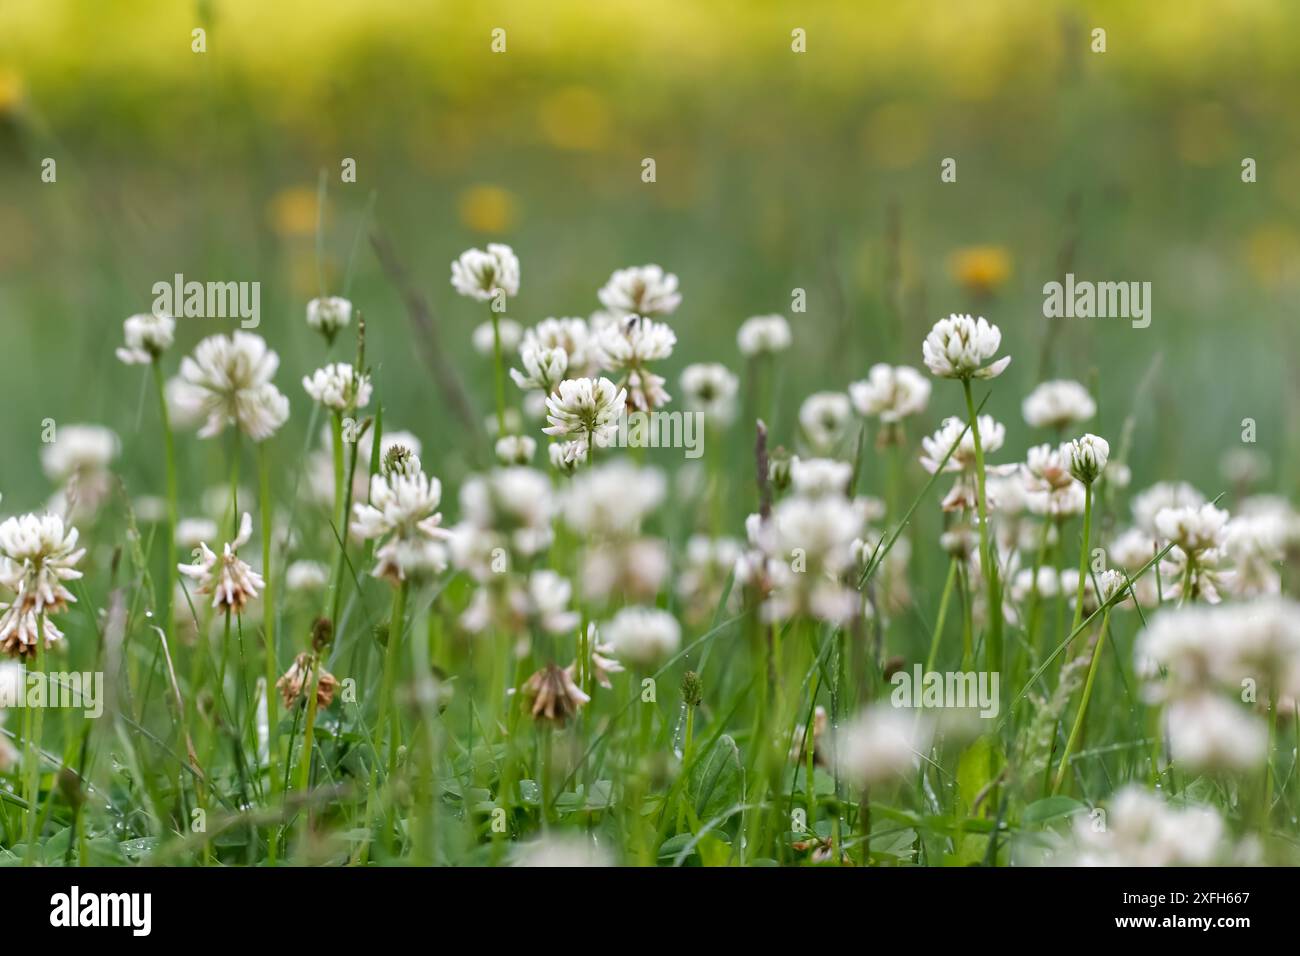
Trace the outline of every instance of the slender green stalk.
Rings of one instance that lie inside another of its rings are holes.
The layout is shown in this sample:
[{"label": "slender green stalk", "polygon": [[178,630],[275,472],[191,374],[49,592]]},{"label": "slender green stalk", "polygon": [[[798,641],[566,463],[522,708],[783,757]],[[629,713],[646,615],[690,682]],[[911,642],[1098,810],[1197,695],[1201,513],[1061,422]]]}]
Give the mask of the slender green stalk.
[{"label": "slender green stalk", "polygon": [[938,651],[946,619],[947,612],[957,574],[958,559],[954,556],[950,561],[948,571],[929,652],[926,661],[926,672],[932,671],[935,665]]},{"label": "slender green stalk", "polygon": [[[273,510],[274,506],[271,491],[269,458],[264,441],[257,445],[259,473],[263,577],[265,584],[263,594],[263,621],[265,653],[265,689],[268,729],[268,756],[269,790],[272,797],[276,794],[279,782],[278,767],[278,717],[275,688],[278,673],[277,650],[275,626],[276,619],[275,594],[272,560]],[[276,856],[276,840],[271,839],[269,850],[269,863],[274,864]]]},{"label": "slender green stalk", "polygon": [[1085,488],[1085,506],[1078,579],[1075,610],[1071,627],[1071,631],[1076,630],[1083,619],[1083,612],[1085,588],[1088,577],[1088,565],[1092,511],[1093,492],[1091,483],[1086,483]]},{"label": "slender green stalk", "polygon": [[493,338],[494,382],[498,437],[506,436],[505,421],[505,387],[504,368],[499,325],[499,315],[495,309],[490,310]]},{"label": "slender green stalk", "polygon": [[1002,616],[997,568],[990,548],[987,517],[985,465],[981,439],[970,379],[965,377],[962,381],[975,453],[981,566],[987,584],[988,598],[988,641],[985,650],[986,668],[991,671],[1000,671],[1002,664]]},{"label": "slender green stalk", "polygon": [[1058,768],[1052,788],[1052,794],[1056,795],[1060,790],[1067,772],[1071,756],[1081,736],[1092,692],[1108,629],[1110,611],[1109,606],[1103,615],[1100,631],[1095,645],[1076,717]]},{"label": "slender green stalk", "polygon": [[173,434],[170,425],[170,417],[166,399],[164,379],[159,360],[155,357],[151,364],[159,405],[164,448],[167,523],[166,558],[165,572],[160,583],[161,589],[158,602],[161,622],[168,634],[174,634],[173,593],[172,583],[178,574],[177,563],[176,529],[178,522],[178,487]]},{"label": "slender green stalk", "polygon": [[[399,658],[398,648],[400,644],[409,582],[404,581],[396,588],[390,620],[379,704],[379,710],[375,738],[377,743],[382,740],[385,726],[389,716],[391,699],[396,678],[397,662]],[[400,719],[394,710],[391,732],[388,772],[390,776],[395,770],[397,749],[400,742]]]},{"label": "slender green stalk", "polygon": [[317,689],[319,681],[320,663],[318,654],[314,652],[309,657],[309,671],[303,685],[307,692],[306,713],[302,750],[299,759],[296,787],[299,793],[306,793],[310,786],[310,774],[314,744],[314,727],[318,710],[318,700]]}]

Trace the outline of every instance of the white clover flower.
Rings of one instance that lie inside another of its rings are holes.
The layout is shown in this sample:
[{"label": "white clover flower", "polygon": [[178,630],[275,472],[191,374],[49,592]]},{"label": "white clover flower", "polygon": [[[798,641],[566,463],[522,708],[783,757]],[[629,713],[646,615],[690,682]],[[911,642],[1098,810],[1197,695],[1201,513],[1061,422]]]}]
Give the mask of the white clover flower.
[{"label": "white clover flower", "polygon": [[739,385],[737,377],[720,363],[697,363],[688,366],[682,371],[681,382],[686,406],[723,425],[730,423],[735,417],[735,399]]},{"label": "white clover flower", "polygon": [[549,394],[563,379],[568,368],[569,356],[562,347],[539,347],[528,341],[520,349],[520,359],[524,369],[523,373],[513,367],[509,370],[511,377],[519,388],[526,390],[538,390]]},{"label": "white clover flower", "polygon": [[[976,465],[974,435],[966,420],[953,416],[945,419],[938,430],[932,435],[922,439],[922,453],[920,462],[927,472],[933,474],[940,469],[940,465],[951,448],[953,452],[942,468],[944,472],[971,471]],[[985,455],[998,451],[1003,445],[1005,438],[1005,427],[990,416],[979,415],[977,421],[982,450]]]},{"label": "white clover flower", "polygon": [[1231,592],[1239,597],[1258,597],[1281,592],[1281,580],[1278,568],[1285,558],[1291,532],[1272,515],[1247,514],[1231,518],[1225,529],[1223,550],[1233,563],[1234,571],[1230,585]]},{"label": "white clover flower", "polygon": [[525,331],[519,346],[521,352],[526,349],[541,351],[554,348],[561,348],[567,354],[567,368],[575,377],[589,375],[596,370],[595,351],[593,340],[593,331],[584,319],[573,317],[554,318],[548,317]]},{"label": "white clover flower", "polygon": [[464,252],[451,265],[451,284],[460,295],[479,301],[491,301],[500,293],[512,298],[518,294],[520,278],[519,262],[512,249],[508,245],[494,243],[487,246],[487,250],[471,249]]},{"label": "white clover flower", "polygon": [[308,560],[297,560],[288,565],[285,572],[285,582],[287,590],[292,593],[303,593],[323,590],[329,581],[329,570],[325,565],[319,562]]},{"label": "white clover flower", "polygon": [[737,334],[737,345],[742,355],[748,358],[763,355],[772,355],[787,350],[792,343],[792,335],[790,325],[783,315],[776,314],[750,317],[742,324]]},{"label": "white clover flower", "polygon": [[1089,814],[1080,814],[1076,819],[1065,854],[1065,862],[1073,866],[1148,867],[1199,866],[1230,863],[1235,853],[1221,816],[1214,809],[1194,805],[1172,806],[1161,797],[1137,785],[1129,785],[1111,797],[1106,827],[1098,828]]},{"label": "white clover flower", "polygon": [[[1055,568],[1040,566],[1036,575],[1032,568],[1024,568],[1017,571],[1012,580],[1011,593],[1013,600],[1019,603],[1025,603],[1036,589],[1040,598],[1052,598],[1061,592],[1061,577]],[[972,533],[967,553],[974,553],[977,542]]]},{"label": "white clover flower", "polygon": [[790,466],[791,483],[796,493],[809,497],[818,497],[826,495],[846,495],[853,470],[852,464],[831,459],[802,459],[797,456],[791,459]]},{"label": "white clover flower", "polygon": [[849,385],[849,395],[858,414],[864,417],[878,417],[883,424],[895,424],[926,409],[931,392],[931,384],[921,373],[910,367],[877,363],[870,368],[867,379]]},{"label": "white clover flower", "polygon": [[848,395],[841,392],[819,392],[811,395],[804,401],[799,410],[799,421],[804,434],[813,450],[821,455],[832,451],[846,436],[853,413]]},{"label": "white clover flower", "polygon": [[1204,503],[1206,499],[1197,489],[1185,482],[1160,482],[1134,496],[1131,506],[1135,525],[1154,539],[1159,536],[1155,520],[1158,513],[1166,508],[1197,507]]},{"label": "white clover flower", "polygon": [[547,398],[548,420],[549,426],[543,429],[544,433],[556,437],[581,441],[585,446],[592,441],[602,444],[617,430],[619,419],[626,409],[627,393],[625,389],[618,389],[608,378],[595,379],[585,378],[564,380],[560,383],[555,393]]},{"label": "white clover flower", "polygon": [[990,365],[983,364],[996,355],[1001,343],[1001,333],[998,327],[989,323],[982,317],[976,319],[969,315],[953,314],[935,324],[923,343],[923,356],[925,364],[935,376],[958,379],[980,378],[984,379],[998,377],[1011,361],[1010,355],[997,360]]},{"label": "white clover flower", "polygon": [[[612,656],[615,652],[613,645],[601,641],[596,622],[589,622],[587,627],[590,667],[590,671],[600,686],[606,689],[612,689],[610,675],[625,672],[622,664]],[[567,669],[571,677],[575,676],[577,661]]]},{"label": "white clover flower", "polygon": [[123,328],[125,345],[116,350],[116,357],[125,364],[148,364],[163,354],[174,342],[175,319],[165,314],[137,314],[125,319]]},{"label": "white clover flower", "polygon": [[609,867],[615,865],[609,851],[584,835],[564,834],[557,833],[534,840],[520,846],[512,865],[518,867],[555,869],[567,868]]},{"label": "white clover flower", "polygon": [[331,343],[339,331],[350,324],[353,310],[353,303],[346,298],[335,296],[327,296],[311,299],[306,308],[306,321],[309,327],[323,335]]},{"label": "white clover flower", "polygon": [[1215,507],[1211,502],[1199,506],[1167,507],[1158,512],[1155,517],[1155,529],[1162,538],[1172,542],[1188,554],[1195,556],[1208,550],[1222,547],[1229,515],[1228,511]]},{"label": "white clover flower", "polygon": [[0,605],[0,649],[14,657],[31,657],[37,653],[38,635],[43,632],[45,649],[62,640],[62,633],[48,618],[49,614],[63,612],[75,599],[64,583],[81,578],[83,573],[75,569],[85,553],[85,548],[77,548],[78,530],[66,525],[58,514],[26,514],[0,522],[0,584],[14,592],[13,602]]},{"label": "white clover flower", "polygon": [[1030,448],[1027,453],[1027,460],[1023,470],[1027,489],[1032,492],[1046,492],[1059,490],[1067,487],[1076,481],[1070,470],[1070,448],[1068,444],[1056,447],[1046,443]]},{"label": "white clover flower", "polygon": [[678,650],[681,640],[681,627],[672,615],[656,608],[642,607],[627,607],[620,610],[602,629],[607,645],[626,663],[642,668],[650,668],[662,662]]},{"label": "white clover flower", "polygon": [[884,702],[869,707],[835,735],[834,748],[836,760],[842,773],[859,786],[869,788],[894,781],[912,774],[929,748],[933,730],[927,716],[907,708],[896,708]]},{"label": "white clover flower", "polygon": [[587,444],[585,439],[553,443],[548,446],[548,456],[552,467],[563,474],[574,474],[580,464],[586,463],[587,458]]},{"label": "white clover flower", "polygon": [[389,442],[381,455],[379,471],[384,477],[400,476],[413,477],[419,475],[423,470],[419,455],[410,447],[399,442]]},{"label": "white clover flower", "polygon": [[854,565],[853,545],[862,530],[862,510],[854,504],[837,495],[815,498],[792,496],[779,501],[769,521],[759,525],[759,543],[769,559],[772,593],[764,612],[769,619],[785,619],[803,613],[821,620],[843,623],[854,615],[857,605],[857,591],[841,583],[840,577]]},{"label": "white clover flower", "polygon": [[444,542],[450,537],[449,532],[440,527],[441,514],[437,512],[441,496],[441,482],[420,472],[410,474],[394,473],[387,475],[372,475],[369,504],[354,504],[353,532],[364,539],[383,540],[376,552],[377,563],[371,576],[383,578],[396,585],[411,576],[442,571],[446,565]]},{"label": "white clover flower", "polygon": [[1107,440],[1089,433],[1082,437],[1069,442],[1063,449],[1068,449],[1069,467],[1072,476],[1087,485],[1095,481],[1105,468],[1109,458],[1110,449]]},{"label": "white clover flower", "polygon": [[499,334],[501,350],[503,354],[515,351],[520,345],[523,335],[522,326],[517,322],[507,317],[498,317],[496,332],[491,321],[483,322],[474,328],[471,339],[474,349],[483,356],[492,357],[495,351],[495,338]]},{"label": "white clover flower", "polygon": [[302,379],[303,387],[311,398],[326,408],[338,412],[365,407],[371,398],[372,386],[369,376],[356,373],[349,363],[330,363]]},{"label": "white clover flower", "polygon": [[1191,698],[1212,690],[1238,695],[1247,677],[1262,687],[1271,687],[1275,697],[1294,696],[1300,691],[1300,605],[1285,598],[1263,598],[1249,603],[1208,607],[1193,605],[1159,611],[1139,636],[1134,652],[1138,673],[1148,682],[1147,697],[1154,702]]},{"label": "white clover flower", "polygon": [[236,537],[224,545],[222,556],[218,556],[204,542],[199,545],[199,554],[193,564],[180,564],[177,569],[184,575],[198,581],[197,593],[206,595],[212,594],[212,608],[224,608],[229,612],[240,613],[249,599],[255,598],[265,583],[261,575],[238,557],[237,550],[251,538],[251,517],[246,511],[242,516]]},{"label": "white clover flower", "polygon": [[623,319],[620,323],[608,326],[595,337],[595,344],[597,357],[603,369],[614,371],[639,370],[645,363],[664,359],[670,356],[676,341],[676,335],[667,324],[632,314]]},{"label": "white clover flower", "polygon": [[1267,756],[1268,734],[1264,722],[1252,716],[1240,706],[1212,694],[1203,694],[1172,702],[1164,712],[1171,754],[1175,761],[1189,770],[1243,772],[1262,766]]},{"label": "white clover flower", "polygon": [[236,331],[230,335],[213,335],[200,342],[192,357],[182,358],[179,382],[175,383],[169,400],[174,401],[180,418],[187,420],[207,419],[198,436],[206,438],[220,434],[227,425],[234,425],[257,442],[269,437],[288,419],[289,400],[270,382],[279,364],[278,354],[268,349],[264,339],[251,333]]},{"label": "white clover flower", "polygon": [[74,478],[97,475],[107,470],[120,451],[120,443],[115,432],[102,426],[75,424],[59,426],[55,434],[55,440],[43,446],[41,453],[42,468],[47,477],[57,484],[65,484]]},{"label": "white clover flower", "polygon": [[536,442],[531,436],[513,435],[498,439],[495,445],[495,453],[499,462],[504,465],[526,465],[531,462],[536,452]]},{"label": "white clover flower", "polygon": [[666,482],[662,472],[655,468],[641,467],[619,460],[577,474],[563,495],[561,506],[564,521],[572,530],[585,537],[619,538],[638,534],[643,520],[661,504],[666,494]]},{"label": "white clover flower", "polygon": [[677,292],[678,280],[676,275],[664,272],[659,265],[647,265],[616,270],[604,287],[599,290],[598,297],[603,306],[615,314],[634,314],[642,316],[657,317],[672,314],[681,302],[681,295]]},{"label": "white clover flower", "polygon": [[1085,387],[1076,381],[1066,380],[1054,380],[1041,383],[1022,402],[1023,417],[1030,427],[1063,429],[1089,420],[1096,414],[1096,404]]}]

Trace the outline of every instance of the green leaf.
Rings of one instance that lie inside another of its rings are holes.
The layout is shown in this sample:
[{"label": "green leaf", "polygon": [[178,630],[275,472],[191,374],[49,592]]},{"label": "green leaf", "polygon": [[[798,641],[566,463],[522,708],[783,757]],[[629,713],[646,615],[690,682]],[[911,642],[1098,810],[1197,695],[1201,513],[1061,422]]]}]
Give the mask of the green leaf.
[{"label": "green leaf", "polygon": [[1026,807],[1021,816],[1021,823],[1026,826],[1039,824],[1071,815],[1089,808],[1076,799],[1062,795],[1057,795],[1038,800]]},{"label": "green leaf", "polygon": [[704,758],[698,761],[692,769],[690,789],[697,817],[703,824],[722,814],[730,807],[740,802],[742,791],[743,774],[739,749],[733,738],[724,734],[714,744]]}]

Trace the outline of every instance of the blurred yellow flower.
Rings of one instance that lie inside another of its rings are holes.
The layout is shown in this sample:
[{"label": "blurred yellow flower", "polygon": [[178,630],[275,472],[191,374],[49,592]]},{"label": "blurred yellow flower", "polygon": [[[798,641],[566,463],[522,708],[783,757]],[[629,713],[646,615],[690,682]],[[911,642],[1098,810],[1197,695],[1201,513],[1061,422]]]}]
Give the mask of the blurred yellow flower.
[{"label": "blurred yellow flower", "polygon": [[317,192],[315,188],[304,186],[285,188],[275,194],[267,204],[268,219],[273,229],[278,235],[286,237],[314,236],[317,225]]},{"label": "blurred yellow flower", "polygon": [[6,115],[17,111],[24,101],[26,92],[25,84],[21,75],[12,69],[0,68],[0,115]]},{"label": "blurred yellow flower", "polygon": [[468,228],[480,233],[497,234],[508,232],[513,226],[516,219],[516,199],[512,193],[498,186],[481,184],[467,188],[459,195],[458,208],[460,220]]},{"label": "blurred yellow flower", "polygon": [[953,253],[949,261],[949,269],[954,279],[967,289],[970,293],[978,295],[990,295],[1004,284],[1011,274],[1011,259],[1007,250],[1002,246],[983,245],[963,248]]},{"label": "blurred yellow flower", "polygon": [[569,86],[547,96],[539,103],[538,118],[542,133],[550,144],[561,149],[576,150],[596,150],[608,144],[610,129],[610,112],[604,98],[591,88],[580,86]]}]

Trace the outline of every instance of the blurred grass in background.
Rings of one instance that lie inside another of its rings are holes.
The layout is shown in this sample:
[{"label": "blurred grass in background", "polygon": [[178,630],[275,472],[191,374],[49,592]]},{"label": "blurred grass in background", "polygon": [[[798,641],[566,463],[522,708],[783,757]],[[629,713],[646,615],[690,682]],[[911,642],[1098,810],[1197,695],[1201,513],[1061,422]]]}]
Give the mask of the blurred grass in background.
[{"label": "blurred grass in background", "polygon": [[[1065,320],[1046,359],[1050,373],[1099,383],[1100,433],[1116,438],[1144,373],[1163,355],[1157,383],[1139,409],[1134,483],[1179,475],[1218,493],[1217,461],[1250,416],[1282,482],[1296,475],[1296,302],[1300,284],[1300,5],[1289,0],[882,2],[610,2],[412,3],[405,0],[211,0],[202,3],[5,0],[0,9],[0,351],[5,357],[0,474],[6,512],[44,499],[37,458],[42,419],[103,421],[123,434],[122,472],[132,492],[157,490],[158,470],[143,379],[112,359],[125,315],[150,309],[152,283],[172,277],[262,282],[262,333],[284,359],[278,382],[295,404],[285,448],[304,442],[308,404],[296,381],[325,360],[302,315],[323,271],[328,292],[346,290],[367,315],[386,427],[408,427],[425,439],[428,467],[455,486],[468,467],[459,427],[432,390],[400,302],[363,238],[367,206],[439,313],[444,339],[487,414],[491,369],[469,346],[469,330],[485,317],[448,287],[448,263],[463,247],[509,241],[523,260],[523,288],[510,314],[523,323],[596,309],[595,291],[616,267],[655,261],[679,275],[686,302],[672,321],[681,342],[668,368],[717,359],[739,370],[734,331],[748,314],[789,311],[792,288],[808,290],[808,312],[793,316],[797,346],[784,363],[784,404],[775,439],[790,445],[796,404],[811,390],[842,388],[880,360],[919,365],[922,335],[942,313],[977,310],[1002,326],[1013,362],[987,409],[1009,425],[1006,461],[1028,442],[1018,400],[1037,379],[1046,334],[1041,288],[1067,261],[1079,279],[1152,281],[1153,324],[1136,331],[1124,320]],[[219,480],[220,443],[182,442],[182,477],[192,489]],[[323,264],[316,259],[316,181],[322,168],[329,176]],[[189,319],[177,329],[180,349],[235,322]],[[958,394],[938,387],[927,426],[958,410]],[[738,425],[728,438],[728,455],[747,459],[752,436]],[[357,185],[338,182],[343,157],[358,161]],[[40,161],[58,160],[58,184],[41,184]],[[939,183],[942,158],[958,160],[957,183]],[[1089,52],[1091,28],[1107,29],[1107,53]],[[1259,183],[1240,182],[1244,156],[1258,160]],[[807,54],[791,53],[793,28],[807,30]],[[656,159],[657,183],[641,183],[642,158]],[[193,28],[207,30],[207,53],[191,53]],[[494,27],[506,29],[507,53],[490,52]],[[732,528],[750,504],[737,499]]]}]

